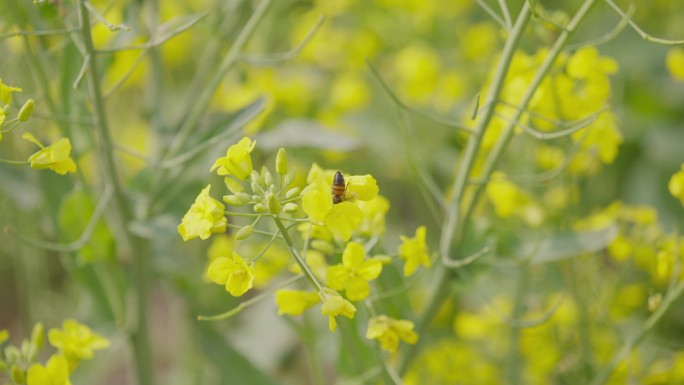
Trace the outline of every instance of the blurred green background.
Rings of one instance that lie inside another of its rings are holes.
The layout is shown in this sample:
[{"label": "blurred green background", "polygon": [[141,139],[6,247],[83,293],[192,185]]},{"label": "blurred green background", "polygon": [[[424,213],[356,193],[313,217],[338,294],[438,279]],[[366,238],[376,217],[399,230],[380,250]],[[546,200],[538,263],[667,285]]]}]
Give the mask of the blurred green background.
[{"label": "blurred green background", "polygon": [[[108,22],[129,27],[112,31],[92,17],[95,48],[108,52],[97,54],[116,159],[134,218],[129,230],[147,240],[150,334],[158,384],[309,384],[305,347],[287,320],[277,317],[273,301],[265,300],[238,317],[215,323],[199,323],[196,315],[221,313],[239,303],[220,287],[202,280],[210,241],[183,244],[175,229],[202,186],[223,183],[208,172],[213,161],[245,134],[257,140],[254,165],[273,164],[278,147],[285,147],[302,184],[312,163],[353,174],[372,174],[391,205],[382,247],[395,251],[400,234],[412,234],[418,225],[427,225],[431,250],[436,250],[441,216],[425,201],[419,178],[427,174],[447,195],[466,137],[449,126],[397,108],[369,67],[370,62],[406,104],[455,123],[468,124],[474,105],[503,46],[507,34],[477,2],[468,0],[274,1],[224,78],[211,94],[211,102],[176,154],[202,148],[186,160],[167,164],[161,177],[157,162],[198,101],[213,77],[260,1],[98,0],[90,3]],[[117,212],[107,211],[83,249],[64,252],[42,250],[19,238],[66,243],[77,241],[105,189],[97,152],[102,148],[93,132],[91,103],[85,78],[76,84],[84,58],[77,34],[11,36],[13,32],[74,29],[79,25],[72,1],[0,1],[0,79],[23,90],[13,96],[16,110],[30,97],[37,101],[34,115],[24,128],[47,142],[69,136],[79,171],[68,176],[0,163],[0,277],[0,329],[9,329],[15,343],[38,321],[56,327],[64,318],[77,318],[113,341],[111,347],[80,367],[71,378],[74,384],[134,384],[134,357],[126,335],[135,302],[134,264],[116,229]],[[665,65],[669,47],[646,42],[629,27],[597,49],[617,62],[620,70],[611,77],[611,104],[623,139],[615,161],[585,175],[563,174],[549,183],[520,187],[540,203],[550,188],[561,185],[572,190],[575,198],[556,215],[536,227],[520,219],[498,218],[486,198],[478,208],[467,250],[487,241],[496,242],[502,261],[521,239],[538,239],[573,230],[574,223],[619,201],[657,213],[658,235],[684,226],[683,205],[667,191],[667,182],[684,161],[684,81],[676,81]],[[533,329],[520,351],[524,383],[583,383],[648,316],[647,297],[665,292],[668,283],[654,278],[651,251],[645,263],[618,260],[603,250],[571,261],[540,265],[526,271],[529,317],[545,313],[563,294],[583,316]],[[435,335],[425,340],[427,355],[420,357],[425,382],[408,377],[406,383],[508,383],[496,367],[511,357],[496,355],[512,329],[486,308],[510,312],[512,290],[522,272],[485,263],[473,267],[454,286],[454,299],[434,325]],[[684,317],[679,301],[614,383],[673,384],[683,380],[682,329]],[[654,37],[684,39],[684,2],[661,0],[617,1],[623,11],[633,4],[632,20]],[[325,318],[312,311],[306,324],[320,332],[314,344],[330,383],[364,383],[349,373],[338,376],[339,334],[327,334]],[[600,0],[572,38],[573,44],[609,34],[622,18]],[[552,44],[560,30],[533,18],[519,47],[530,55]],[[506,153],[501,168],[510,174],[536,173],[532,145],[519,144]],[[649,234],[651,223],[639,224],[623,215],[617,220],[621,234],[643,247],[658,247]],[[565,24],[578,8],[580,1],[535,1],[543,16]],[[25,159],[34,149],[15,132],[0,141],[0,159]],[[583,337],[562,335],[582,320],[592,335],[588,346],[578,347]],[[409,294],[419,305],[431,276],[427,273]],[[140,49],[116,50],[167,38],[162,45]],[[581,349],[593,351],[586,367],[577,364]],[[524,1],[506,1],[514,17]],[[444,368],[461,374],[456,380],[439,373]],[[483,2],[500,14],[497,1]],[[303,43],[299,51],[283,55]]]}]

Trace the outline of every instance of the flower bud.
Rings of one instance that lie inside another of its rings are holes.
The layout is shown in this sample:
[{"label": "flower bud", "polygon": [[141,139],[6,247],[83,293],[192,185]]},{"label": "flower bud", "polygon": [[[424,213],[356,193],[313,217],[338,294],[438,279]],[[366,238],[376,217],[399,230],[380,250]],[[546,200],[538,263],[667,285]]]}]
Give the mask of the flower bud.
[{"label": "flower bud", "polygon": [[262,187],[257,183],[253,181],[251,183],[251,188],[254,193],[261,194],[264,192]]},{"label": "flower bud", "polygon": [[263,202],[264,198],[262,196],[258,195],[252,195],[251,198],[253,202],[255,202],[259,203]]},{"label": "flower bud", "polygon": [[285,196],[288,199],[292,198],[298,195],[300,191],[301,190],[297,187],[296,187],[287,191]]},{"label": "flower bud", "polygon": [[239,182],[234,179],[229,177],[224,177],[224,182],[227,188],[234,194],[238,192],[242,192],[244,191],[244,187]]},{"label": "flower bud", "polygon": [[248,225],[241,228],[236,234],[236,239],[238,240],[242,240],[247,238],[252,235],[254,231],[253,227]]},{"label": "flower bud", "polygon": [[245,204],[251,202],[252,198],[253,197],[248,194],[243,192],[236,192],[235,195],[242,203],[243,204]]},{"label": "flower bud", "polygon": [[34,103],[33,99],[28,99],[25,103],[21,108],[18,115],[18,120],[22,122],[26,121],[31,117],[34,107]]},{"label": "flower bud", "polygon": [[273,215],[277,215],[281,210],[281,206],[279,201],[276,195],[272,193],[268,193],[266,196],[269,212],[269,213]]},{"label": "flower bud", "polygon": [[13,365],[11,371],[11,375],[14,382],[14,383],[19,384],[24,384],[25,382],[25,377],[23,372],[17,365]]},{"label": "flower bud", "polygon": [[228,204],[234,206],[240,206],[244,204],[240,198],[235,195],[226,195],[224,196],[223,197],[223,201]]},{"label": "flower bud", "polygon": [[288,169],[286,153],[284,148],[280,148],[278,151],[276,158],[276,170],[278,174],[283,175],[287,174],[287,169]]},{"label": "flower bud", "polygon": [[265,186],[268,186],[273,185],[274,181],[274,179],[272,175],[269,170],[265,167],[262,167],[262,171],[261,172],[262,178],[265,184]]},{"label": "flower bud", "polygon": [[283,210],[287,213],[291,213],[290,214],[294,213],[298,211],[298,207],[297,204],[290,202],[291,203],[287,203],[283,206]]},{"label": "flower bud", "polygon": [[284,184],[284,186],[286,186],[292,183],[295,177],[295,173],[293,169],[292,171],[285,175]]},{"label": "flower bud", "polygon": [[31,335],[31,343],[34,345],[37,350],[42,349],[44,345],[45,333],[44,327],[42,323],[38,322],[38,323],[34,325]]},{"label": "flower bud", "polygon": [[260,214],[264,214],[268,212],[268,209],[265,204],[259,203],[255,205],[254,205],[253,209],[255,213]]}]

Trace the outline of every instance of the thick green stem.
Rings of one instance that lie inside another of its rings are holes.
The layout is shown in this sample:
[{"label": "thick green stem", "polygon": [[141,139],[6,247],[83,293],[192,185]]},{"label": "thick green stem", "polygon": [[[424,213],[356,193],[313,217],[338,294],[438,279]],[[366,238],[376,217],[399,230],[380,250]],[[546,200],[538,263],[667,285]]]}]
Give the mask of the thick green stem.
[{"label": "thick green stem", "polygon": [[90,98],[93,105],[94,123],[98,145],[98,155],[103,179],[113,188],[113,203],[117,216],[118,233],[122,238],[124,248],[131,254],[134,262],[135,287],[137,298],[137,322],[130,336],[136,358],[138,385],[150,385],[154,383],[153,376],[152,357],[147,323],[148,269],[147,246],[146,242],[130,233],[128,225],[132,219],[132,212],[118,175],[117,169],[113,154],[114,148],[110,135],[103,96],[99,81],[100,81],[91,31],[90,16],[83,0],[78,0],[78,12],[81,29],[81,34],[86,54],[89,55],[86,71]]},{"label": "thick green stem", "polygon": [[[460,208],[467,183],[473,165],[479,150],[482,138],[487,127],[494,114],[496,102],[503,87],[503,83],[514,54],[516,48],[530,17],[530,9],[526,2],[522,9],[505,45],[494,76],[481,112],[481,116],[474,133],[469,140],[453,185],[454,195],[447,209],[445,224],[442,229],[440,241],[440,255],[449,256],[459,226]],[[418,322],[416,329],[419,335],[423,334],[448,293],[449,282],[452,276],[451,271],[443,268],[435,289],[424,312]],[[410,345],[399,367],[400,376],[404,374],[413,358],[417,353],[421,345],[421,339],[414,345]]]},{"label": "thick green stem", "polygon": [[300,267],[303,273],[308,280],[315,286],[318,291],[322,291],[323,287],[319,282],[305,261],[299,253],[292,239],[289,234],[287,229],[277,215],[272,215],[272,217],[281,234],[287,246],[290,253]]}]

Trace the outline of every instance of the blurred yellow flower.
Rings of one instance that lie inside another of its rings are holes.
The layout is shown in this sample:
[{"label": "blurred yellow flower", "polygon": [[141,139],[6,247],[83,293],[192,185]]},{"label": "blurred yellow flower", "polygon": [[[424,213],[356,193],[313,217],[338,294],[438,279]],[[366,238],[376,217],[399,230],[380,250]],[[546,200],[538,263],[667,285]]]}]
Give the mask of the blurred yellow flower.
[{"label": "blurred yellow flower", "polygon": [[357,202],[357,204],[361,210],[363,215],[361,223],[358,230],[360,234],[368,236],[380,236],[384,234],[386,229],[385,218],[390,206],[389,201],[384,196],[378,195],[376,197],[370,200]]},{"label": "blurred yellow flower", "polygon": [[63,322],[63,329],[54,328],[49,331],[48,336],[50,344],[60,350],[68,360],[77,362],[84,359],[91,359],[94,354],[93,350],[107,349],[110,345],[109,340],[94,332],[87,326],[72,319],[68,319]]},{"label": "blurred yellow flower", "polygon": [[367,105],[370,97],[370,91],[366,83],[362,77],[354,73],[346,73],[336,77],[331,86],[331,102],[336,111],[343,112],[357,110]]},{"label": "blurred yellow flower", "polygon": [[684,81],[684,48],[671,48],[667,54],[666,61],[666,65],[668,69],[672,75],[675,79],[680,81]]},{"label": "blurred yellow flower", "polygon": [[[22,90],[21,88],[9,86],[3,83],[1,78],[0,80],[0,102],[5,105],[9,105],[11,103],[12,97],[12,93],[17,92],[21,92]],[[2,107],[1,105],[0,108]]]},{"label": "blurred yellow flower", "polygon": [[673,175],[669,181],[668,186],[669,192],[676,198],[680,200],[683,206],[684,204],[684,164],[682,164],[680,170]]},{"label": "blurred yellow flower", "polygon": [[51,356],[46,365],[34,364],[28,369],[26,381],[26,385],[71,385],[69,378],[69,366],[66,358],[62,355],[58,354]]},{"label": "blurred yellow flower", "polygon": [[251,173],[253,168],[250,154],[256,145],[256,142],[252,142],[248,137],[243,137],[238,143],[231,146],[228,149],[225,157],[219,158],[212,166],[210,170],[211,171],[217,170],[218,175],[230,175],[244,181]]},{"label": "blurred yellow flower", "polygon": [[441,68],[441,62],[439,56],[431,48],[421,45],[415,44],[404,47],[396,56],[394,60],[394,71],[397,77],[398,89],[400,92],[408,101],[416,103],[426,103],[429,99],[434,91],[439,81],[439,77]]},{"label": "blurred yellow flower", "polygon": [[182,219],[181,223],[178,227],[178,231],[185,242],[198,237],[202,239],[206,239],[210,237],[212,233],[222,233],[226,232],[227,220],[224,215],[225,208],[223,204],[209,195],[211,184],[203,189]]},{"label": "blurred yellow flower", "polygon": [[68,138],[62,138],[47,147],[43,146],[32,134],[27,132],[22,135],[23,138],[39,146],[42,149],[31,155],[28,160],[32,169],[50,169],[63,176],[68,172],[76,172],[77,167],[73,160],[69,157],[72,147]]},{"label": "blurred yellow flower", "polygon": [[9,331],[5,329],[0,329],[0,345],[9,339]]},{"label": "blurred yellow flower", "polygon": [[342,315],[351,319],[355,316],[356,309],[352,303],[346,300],[333,290],[329,288],[325,288],[318,293],[322,303],[321,310],[322,314],[329,316],[329,327],[332,332],[337,328],[336,316]]},{"label": "blurred yellow flower", "polygon": [[383,315],[370,318],[366,336],[369,339],[379,339],[382,348],[392,353],[396,352],[400,340],[410,344],[415,344],[418,339],[418,335],[413,331],[414,327],[414,323],[406,320],[397,320]]},{"label": "blurred yellow flower", "polygon": [[586,79],[596,75],[615,74],[618,70],[617,62],[611,58],[605,57],[600,57],[597,48],[593,46],[588,46],[578,50],[569,58],[567,68],[568,73],[571,77],[579,79]]},{"label": "blurred yellow flower", "polygon": [[365,259],[366,253],[362,244],[354,242],[349,242],[346,246],[342,256],[342,263],[328,268],[326,276],[326,282],[329,287],[335,290],[345,290],[346,296],[352,301],[359,301],[365,299],[370,293],[370,287],[368,282],[377,278],[380,274],[382,270],[382,264],[380,260],[376,259]]},{"label": "blurred yellow flower", "polygon": [[220,257],[214,260],[210,265],[207,271],[207,275],[213,282],[221,285],[225,285],[227,291],[232,295],[236,297],[240,296],[252,288],[255,275],[255,272],[251,262],[244,259],[234,251],[231,258],[225,257]]},{"label": "blurred yellow flower", "polygon": [[310,292],[295,290],[278,290],[275,297],[277,305],[279,309],[278,314],[300,315],[306,310],[321,301],[317,292]]},{"label": "blurred yellow flower", "polygon": [[417,228],[414,238],[410,238],[406,236],[400,236],[402,243],[398,249],[398,254],[401,259],[405,261],[403,273],[406,277],[413,275],[419,266],[422,265],[428,268],[432,267],[425,240],[426,238],[426,226],[421,226]]}]

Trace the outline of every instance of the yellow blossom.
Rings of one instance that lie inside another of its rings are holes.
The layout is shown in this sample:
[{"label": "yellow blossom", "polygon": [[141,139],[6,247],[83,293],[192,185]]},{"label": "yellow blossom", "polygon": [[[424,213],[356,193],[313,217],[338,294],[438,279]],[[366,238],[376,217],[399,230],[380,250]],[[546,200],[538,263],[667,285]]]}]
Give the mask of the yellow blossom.
[{"label": "yellow blossom", "polygon": [[309,218],[311,222],[317,225],[324,225],[335,235],[345,241],[349,240],[352,234],[360,226],[363,214],[356,201],[370,201],[378,195],[378,188],[377,183],[371,175],[351,176],[344,179],[348,182],[343,201],[337,204],[333,204],[331,192],[333,173],[328,170],[324,170],[315,164],[311,168],[307,179],[310,184],[302,191],[302,208]]},{"label": "yellow blossom", "polygon": [[677,48],[673,48],[668,51],[666,59],[666,65],[668,69],[672,75],[675,79],[680,81],[684,81],[684,49],[679,47]]},{"label": "yellow blossom", "polygon": [[207,275],[213,282],[221,285],[225,285],[227,291],[232,295],[237,297],[242,295],[252,287],[255,275],[255,272],[251,262],[244,259],[234,251],[231,258],[225,257],[220,257],[214,260],[210,265],[207,271]]},{"label": "yellow blossom", "polygon": [[318,293],[322,303],[321,310],[323,315],[329,316],[329,327],[332,332],[337,328],[336,316],[341,315],[345,316],[351,319],[355,316],[356,309],[352,303],[346,300],[333,290],[328,288],[325,288]]},{"label": "yellow blossom", "polygon": [[588,46],[580,49],[572,55],[568,61],[567,69],[569,76],[579,79],[585,79],[599,75],[616,73],[618,69],[617,63],[612,59],[608,57],[600,57],[597,48],[593,46]]},{"label": "yellow blossom", "polygon": [[684,164],[682,164],[680,170],[673,175],[669,181],[668,186],[669,192],[676,198],[680,200],[683,206],[684,204]]},{"label": "yellow blossom", "polygon": [[342,257],[342,263],[328,268],[326,276],[326,281],[328,286],[335,290],[345,290],[348,298],[353,301],[357,301],[365,299],[370,294],[370,287],[368,282],[377,278],[380,274],[382,270],[382,264],[380,260],[376,259],[365,259],[365,251],[361,243],[349,242],[345,248]]},{"label": "yellow blossom", "polygon": [[418,339],[418,335],[413,331],[414,323],[406,320],[397,320],[383,315],[370,318],[366,336],[369,339],[377,339],[380,341],[382,348],[392,353],[396,352],[400,340],[410,344],[415,344]]},{"label": "yellow blossom", "polygon": [[91,359],[94,354],[93,350],[105,349],[109,347],[110,343],[107,339],[98,334],[93,332],[89,327],[72,319],[68,319],[63,322],[63,329],[54,328],[49,331],[48,336],[50,344],[59,349],[69,361],[79,361],[85,359]]},{"label": "yellow blossom", "polygon": [[68,172],[76,172],[77,167],[73,160],[69,157],[72,147],[68,138],[62,138],[47,147],[43,146],[31,133],[24,133],[21,137],[39,146],[42,149],[31,155],[28,160],[32,168],[37,169],[51,169],[62,176]]},{"label": "yellow blossom", "polygon": [[178,231],[185,242],[198,237],[202,239],[206,239],[210,237],[212,233],[222,233],[226,232],[227,220],[224,215],[225,208],[223,204],[209,195],[211,184],[203,189],[182,219],[181,223],[178,227]]},{"label": "yellow blossom", "polygon": [[0,345],[9,339],[9,331],[5,329],[0,329]]},{"label": "yellow blossom", "polygon": [[252,142],[248,137],[243,137],[238,143],[231,146],[226,152],[226,156],[218,159],[212,166],[210,171],[217,169],[218,175],[230,175],[244,181],[251,173],[253,169],[250,155],[256,144],[256,142]]},{"label": "yellow blossom", "polygon": [[388,212],[390,205],[389,201],[384,196],[378,195],[375,198],[368,201],[359,201],[357,204],[361,210],[363,215],[361,223],[358,230],[360,234],[368,236],[378,235],[379,236],[384,234],[386,229],[385,220],[386,213]]},{"label": "yellow blossom", "polygon": [[[17,92],[21,92],[22,90],[21,88],[9,86],[4,84],[0,78],[0,102],[4,105],[8,105],[11,103],[12,97],[12,93]],[[0,105],[1,109],[2,105]]]},{"label": "yellow blossom", "polygon": [[411,238],[404,236],[399,236],[403,243],[399,246],[398,253],[400,258],[405,261],[403,274],[407,277],[413,275],[419,266],[422,265],[428,268],[431,266],[430,256],[425,242],[426,234],[426,226],[420,226],[416,231],[415,237]]},{"label": "yellow blossom", "polygon": [[320,300],[318,293],[294,290],[278,290],[276,293],[276,303],[279,309],[278,314],[300,315],[306,310],[319,302]]},{"label": "yellow blossom", "polygon": [[28,369],[26,381],[26,385],[71,385],[69,378],[69,366],[66,358],[62,355],[58,354],[51,356],[46,365],[34,364]]}]

